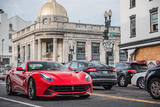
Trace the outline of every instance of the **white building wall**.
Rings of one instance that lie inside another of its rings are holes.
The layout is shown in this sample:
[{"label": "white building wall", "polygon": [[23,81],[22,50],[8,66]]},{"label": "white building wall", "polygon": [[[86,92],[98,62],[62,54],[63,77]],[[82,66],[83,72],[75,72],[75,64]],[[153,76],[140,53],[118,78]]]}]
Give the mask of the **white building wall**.
[{"label": "white building wall", "polygon": [[16,17],[13,17],[8,20],[10,25],[11,23],[13,25],[13,29],[14,31],[18,31],[30,25],[31,25],[32,22],[30,21],[25,21],[21,18],[18,16],[14,16]]},{"label": "white building wall", "polygon": [[0,30],[0,57],[2,54],[2,39],[4,39],[3,46],[3,56],[7,56],[6,55],[8,56],[12,54],[10,52],[9,54],[8,48],[8,44],[11,43],[11,40],[9,40],[9,36],[7,35],[9,35],[8,31],[9,33],[8,20],[8,15],[6,13],[2,13],[0,16],[1,17]]},{"label": "white building wall", "polygon": [[[1,15],[0,13],[0,57],[2,54],[2,39],[4,39],[3,46],[3,55],[4,57],[2,58],[10,58],[10,65],[12,62],[12,57],[11,59],[12,55],[12,52],[9,52],[9,46],[12,46],[12,41],[13,40],[9,39],[9,33],[12,33],[20,30],[32,24],[31,23],[30,21],[25,21],[19,17],[17,16],[13,17],[9,19],[8,20],[8,15],[6,13],[2,13]],[[10,31],[9,28],[9,24],[12,24],[13,31]]]},{"label": "white building wall", "polygon": [[[130,0],[120,0],[120,11],[121,17],[120,15],[121,29],[121,44],[132,42],[136,41],[141,40],[152,38],[160,36],[160,20],[158,19],[159,23],[158,28],[159,29],[157,33],[150,33],[150,14],[149,10],[153,8],[159,7],[158,10],[158,17],[159,19],[160,17],[160,0],[155,0],[151,1],[147,0],[136,0],[136,7],[130,9]],[[131,15],[136,15],[136,37],[130,38],[130,16],[133,16]]]}]

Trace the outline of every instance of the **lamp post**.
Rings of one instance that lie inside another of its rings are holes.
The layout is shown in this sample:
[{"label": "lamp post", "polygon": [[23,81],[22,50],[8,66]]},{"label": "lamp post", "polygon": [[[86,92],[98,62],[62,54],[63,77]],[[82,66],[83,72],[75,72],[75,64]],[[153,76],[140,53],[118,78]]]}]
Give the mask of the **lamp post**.
[{"label": "lamp post", "polygon": [[109,28],[111,24],[111,20],[112,12],[111,10],[107,11],[109,12],[105,11],[104,16],[105,20],[105,24],[104,37],[104,44],[103,42],[105,49],[106,47],[106,64],[108,65],[109,64],[109,60],[108,53],[110,49],[111,48],[113,47],[109,47],[109,45],[112,46],[112,42],[110,41],[109,40]]},{"label": "lamp post", "polygon": [[2,56],[1,60],[3,63],[3,43],[5,39],[2,39]]},{"label": "lamp post", "polygon": [[3,43],[5,39],[0,40],[2,41],[2,52],[1,61],[2,65],[1,66],[1,71],[3,69],[3,65],[2,67],[3,63]]}]

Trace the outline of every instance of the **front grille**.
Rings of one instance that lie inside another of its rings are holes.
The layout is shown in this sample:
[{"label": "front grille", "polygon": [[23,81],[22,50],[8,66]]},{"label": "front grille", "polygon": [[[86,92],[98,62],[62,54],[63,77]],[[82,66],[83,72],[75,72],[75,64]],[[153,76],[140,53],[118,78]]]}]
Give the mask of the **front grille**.
[{"label": "front grille", "polygon": [[87,91],[89,89],[90,85],[67,85],[63,86],[51,86],[47,89],[57,92],[78,92]]},{"label": "front grille", "polygon": [[52,95],[52,92],[48,90],[47,90],[42,94],[47,95]]}]

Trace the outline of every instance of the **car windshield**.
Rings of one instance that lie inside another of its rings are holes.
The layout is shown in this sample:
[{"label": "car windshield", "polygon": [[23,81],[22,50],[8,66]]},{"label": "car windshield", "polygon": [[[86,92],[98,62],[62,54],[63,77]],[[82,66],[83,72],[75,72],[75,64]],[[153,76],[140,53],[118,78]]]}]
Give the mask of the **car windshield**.
[{"label": "car windshield", "polygon": [[48,70],[46,71],[55,70],[68,70],[66,67],[59,63],[53,62],[29,62],[28,65],[28,71],[37,71],[46,70],[44,71]]},{"label": "car windshield", "polygon": [[85,62],[86,67],[91,68],[96,68],[94,67],[99,68],[104,68],[108,67],[103,64],[99,62]]},{"label": "car windshield", "polygon": [[129,69],[130,67],[129,63],[119,63],[115,65],[116,67],[116,69]]},{"label": "car windshield", "polygon": [[138,72],[143,72],[147,70],[147,65],[145,64],[131,64],[132,69],[136,70]]},{"label": "car windshield", "polygon": [[105,67],[105,65],[99,62],[92,62],[91,61],[90,66],[97,67]]}]

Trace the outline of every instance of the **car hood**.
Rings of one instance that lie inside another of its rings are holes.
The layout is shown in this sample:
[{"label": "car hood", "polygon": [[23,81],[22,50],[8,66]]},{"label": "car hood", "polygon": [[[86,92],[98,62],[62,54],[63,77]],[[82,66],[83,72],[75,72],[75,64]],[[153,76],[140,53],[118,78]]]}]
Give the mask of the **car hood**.
[{"label": "car hood", "polygon": [[85,79],[86,73],[82,72],[67,71],[40,71],[36,73],[43,74],[44,74],[52,78],[54,81],[53,83],[58,83],[59,85],[63,84],[64,86],[64,84],[68,85],[79,84],[87,84],[87,81]]}]

